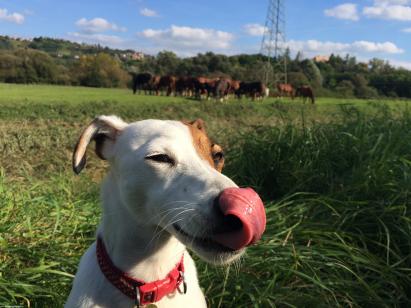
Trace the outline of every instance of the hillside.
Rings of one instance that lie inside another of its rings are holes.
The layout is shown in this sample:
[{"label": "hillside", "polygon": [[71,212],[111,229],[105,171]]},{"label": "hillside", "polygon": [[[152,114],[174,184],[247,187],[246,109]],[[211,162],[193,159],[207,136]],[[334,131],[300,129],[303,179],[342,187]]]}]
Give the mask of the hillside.
[{"label": "hillside", "polygon": [[14,51],[21,48],[25,49],[28,48],[45,52],[54,58],[67,59],[65,60],[76,59],[82,55],[94,55],[103,52],[118,57],[124,61],[131,60],[138,60],[144,57],[144,54],[130,49],[123,50],[110,48],[104,46],[73,42],[67,40],[42,37],[37,37],[32,39],[14,38],[7,36],[0,36],[0,51]]},{"label": "hillside", "polygon": [[[210,52],[183,59],[172,52],[163,51],[154,56],[131,50],[114,49],[97,45],[81,44],[65,40],[41,37],[30,40],[0,36],[0,82],[13,83],[41,83],[103,87],[126,87],[130,85],[130,72],[148,72],[158,75],[193,76],[228,76],[234,79],[248,81],[261,80],[268,59],[260,54],[247,54],[228,56]],[[347,98],[375,98],[380,97],[411,98],[411,71],[394,67],[384,60],[373,59],[366,63],[358,61],[355,57],[348,55],[342,57],[338,55],[322,56],[311,59],[303,58],[300,53],[293,59],[289,54],[285,56],[288,64],[288,82],[295,86],[310,85],[319,96],[329,96]]]}]

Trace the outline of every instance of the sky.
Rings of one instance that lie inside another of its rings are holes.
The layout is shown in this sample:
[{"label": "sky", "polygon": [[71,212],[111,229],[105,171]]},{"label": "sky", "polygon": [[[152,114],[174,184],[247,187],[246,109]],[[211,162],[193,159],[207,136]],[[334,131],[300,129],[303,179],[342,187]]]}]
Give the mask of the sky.
[{"label": "sky", "polygon": [[[29,38],[40,36],[67,39],[73,41],[97,44],[118,48],[128,48],[154,55],[161,50],[171,50],[181,56],[190,56],[208,51],[230,55],[242,53],[258,53],[260,49],[269,0],[210,0],[204,1],[182,0],[70,0],[0,0],[0,35],[5,35]],[[300,50],[305,57],[334,54],[346,55],[347,53],[364,62],[375,57],[387,60],[395,66],[401,66],[411,69],[411,0],[363,0],[350,2],[337,0],[285,0],[285,27],[286,43],[294,56]]]}]

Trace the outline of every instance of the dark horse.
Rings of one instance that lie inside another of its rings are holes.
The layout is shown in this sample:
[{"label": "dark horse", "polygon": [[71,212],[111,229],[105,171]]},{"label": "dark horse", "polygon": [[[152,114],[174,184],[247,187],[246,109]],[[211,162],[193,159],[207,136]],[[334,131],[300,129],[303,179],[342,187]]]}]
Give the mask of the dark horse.
[{"label": "dark horse", "polygon": [[309,86],[301,86],[296,89],[295,96],[298,97],[303,97],[305,104],[305,102],[307,98],[311,99],[311,103],[314,104],[315,104],[315,97],[312,88]]},{"label": "dark horse", "polygon": [[132,74],[133,80],[133,93],[136,94],[137,90],[142,90],[146,91],[149,90],[150,83],[152,79],[152,75],[149,73],[141,73],[139,74]]}]

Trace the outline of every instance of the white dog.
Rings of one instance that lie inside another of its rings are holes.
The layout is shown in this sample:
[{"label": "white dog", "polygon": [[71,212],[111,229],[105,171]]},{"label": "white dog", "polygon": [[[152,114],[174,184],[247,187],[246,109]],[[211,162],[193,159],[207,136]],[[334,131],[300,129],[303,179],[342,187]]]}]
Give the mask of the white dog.
[{"label": "white dog", "polygon": [[146,120],[128,124],[116,116],[99,116],[85,129],[78,142],[73,155],[73,169],[78,174],[85,165],[86,148],[91,141],[95,139],[97,156],[110,162],[110,170],[102,186],[101,195],[103,206],[103,215],[97,234],[97,239],[82,257],[66,307],[136,307],[154,303],[158,307],[206,307],[205,298],[199,286],[194,262],[186,250],[186,246],[206,261],[215,264],[226,264],[238,258],[248,246],[260,238],[265,228],[265,214],[262,201],[251,188],[241,189],[231,180],[220,173],[225,162],[221,147],[209,141],[202,120],[197,120],[189,123],[176,121]]}]

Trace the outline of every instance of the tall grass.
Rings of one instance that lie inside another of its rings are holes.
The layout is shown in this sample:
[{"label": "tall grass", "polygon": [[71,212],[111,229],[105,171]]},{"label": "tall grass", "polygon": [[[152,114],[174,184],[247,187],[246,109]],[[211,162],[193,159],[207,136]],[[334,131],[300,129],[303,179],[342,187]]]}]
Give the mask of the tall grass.
[{"label": "tall grass", "polygon": [[[227,268],[215,268],[198,261],[200,280],[211,307],[328,307],[332,306],[367,307],[405,307],[411,305],[411,209],[410,204],[411,172],[411,115],[407,112],[393,114],[391,109],[380,108],[371,115],[344,107],[339,112],[338,121],[317,121],[302,114],[297,122],[286,115],[279,121],[262,122],[237,132],[231,131],[228,137],[226,173],[242,186],[253,186],[264,198],[268,220],[266,233],[258,245],[250,248],[242,262]],[[96,225],[99,219],[98,184],[101,177],[93,175],[99,170],[91,158],[88,171],[80,177],[73,177],[68,168],[54,167],[46,168],[44,162],[32,170],[24,168],[12,176],[14,166],[21,167],[16,159],[24,156],[13,152],[26,153],[33,150],[49,164],[62,165],[68,158],[72,143],[66,132],[74,129],[70,115],[63,108],[62,121],[57,128],[50,128],[48,137],[40,136],[41,142],[31,140],[29,134],[18,144],[11,143],[3,149],[4,168],[0,175],[0,305],[18,304],[37,307],[61,307],[67,297],[80,256],[93,240]],[[209,110],[211,129],[221,136],[227,131],[213,123],[211,116],[224,117],[223,113],[231,108],[226,106],[219,110]],[[238,110],[235,123],[239,125],[242,110]],[[6,162],[6,156],[14,159]],[[61,150],[55,153],[50,148]]]},{"label": "tall grass", "polygon": [[[292,125],[275,128],[262,127],[255,132],[244,134],[231,150],[227,172],[241,184],[254,186],[264,197],[267,202],[268,224],[263,243],[249,250],[248,256],[243,262],[238,274],[231,275],[231,283],[226,285],[222,307],[281,306],[309,307],[349,306],[361,307],[378,306],[403,307],[411,305],[411,214],[410,200],[411,178],[411,117],[407,112],[399,118],[393,117],[386,108],[373,118],[366,118],[361,114],[346,113],[345,120],[337,124],[315,124],[299,127]],[[222,284],[212,275],[203,274],[208,278],[204,285],[212,285],[215,291],[222,289]],[[221,300],[216,298],[214,305]]]},{"label": "tall grass", "polygon": [[99,208],[96,203],[97,195],[97,190],[96,186],[83,185],[91,189],[80,190],[78,184],[59,175],[46,182],[28,179],[26,183],[11,184],[5,182],[4,173],[0,173],[0,305],[22,304],[26,306],[43,307],[61,307],[71,286],[74,270],[78,263],[78,259],[85,247],[94,238],[95,226],[98,222]]}]

